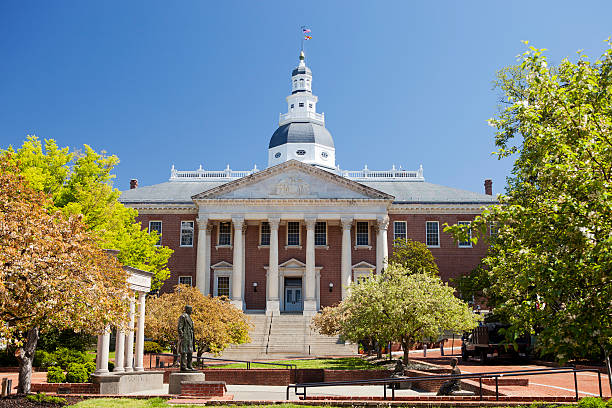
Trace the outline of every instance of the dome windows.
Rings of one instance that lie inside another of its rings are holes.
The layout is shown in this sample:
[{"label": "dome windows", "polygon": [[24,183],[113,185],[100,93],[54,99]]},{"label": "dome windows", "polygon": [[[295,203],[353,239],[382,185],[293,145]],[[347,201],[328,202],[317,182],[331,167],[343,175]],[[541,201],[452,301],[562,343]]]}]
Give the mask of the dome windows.
[{"label": "dome windows", "polygon": [[327,159],[329,157],[328,153],[324,151],[325,152],[321,152],[321,156],[323,159]]},{"label": "dome windows", "polygon": [[306,151],[301,149],[296,151],[296,155],[301,156],[305,155],[306,153]]},{"label": "dome windows", "polygon": [[281,152],[278,152],[273,156],[278,159],[279,158],[281,157]]}]

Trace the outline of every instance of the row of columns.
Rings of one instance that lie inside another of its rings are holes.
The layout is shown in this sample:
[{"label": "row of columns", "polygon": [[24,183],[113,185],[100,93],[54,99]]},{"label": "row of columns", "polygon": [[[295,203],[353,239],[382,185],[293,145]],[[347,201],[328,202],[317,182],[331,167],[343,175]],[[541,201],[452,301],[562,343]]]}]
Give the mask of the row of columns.
[{"label": "row of columns", "polygon": [[[266,298],[266,314],[278,314],[280,310],[278,248],[278,233],[280,222],[280,217],[269,217],[267,221],[270,227],[270,240]],[[243,308],[244,263],[246,222],[243,217],[232,217],[234,232],[232,291],[232,297],[231,301],[239,310]],[[317,217],[306,217],[304,221],[306,228],[306,264],[304,276],[304,314],[316,314],[316,293],[315,246],[314,233]],[[211,226],[206,218],[198,218],[198,236],[196,274],[196,286],[203,294],[210,294],[210,266]],[[351,229],[355,220],[351,217],[342,217],[341,221],[342,231],[341,274],[342,299],[347,296],[347,288],[350,284],[352,275],[351,271],[352,265],[351,252],[352,246]],[[388,256],[387,233],[389,220],[387,216],[377,218],[376,223],[377,236],[376,245],[376,273],[385,268]]]},{"label": "row of columns", "polygon": [[[146,292],[138,292],[138,318],[136,331],[134,330],[136,313],[136,303],[133,296],[130,300],[128,322],[128,328],[127,332],[117,329],[115,348],[115,366],[113,372],[119,373],[137,371],[144,371],[144,337],[145,315],[145,306]],[[97,349],[96,369],[95,375],[104,375],[109,373],[108,367],[110,339],[110,327],[107,327],[104,333],[98,336]],[[134,336],[136,336],[136,349],[134,353]]]}]

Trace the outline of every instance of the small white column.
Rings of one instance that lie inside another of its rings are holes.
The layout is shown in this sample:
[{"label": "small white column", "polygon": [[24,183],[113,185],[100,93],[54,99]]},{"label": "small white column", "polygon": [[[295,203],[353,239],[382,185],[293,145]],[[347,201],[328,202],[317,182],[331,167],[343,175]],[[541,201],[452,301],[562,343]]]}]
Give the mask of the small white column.
[{"label": "small white column", "polygon": [[278,233],[280,221],[280,218],[268,218],[268,222],[270,226],[270,237],[269,260],[267,279],[267,291],[266,314],[269,315],[277,315],[280,313],[279,290],[279,277],[278,254]]},{"label": "small white column", "polygon": [[315,281],[315,240],[314,233],[316,222],[316,218],[306,218],[305,221],[307,233],[306,236],[306,260],[304,293],[304,300],[303,315],[312,315],[316,314]]},{"label": "small white column", "polygon": [[346,298],[348,291],[348,287],[351,283],[351,269],[352,265],[351,248],[352,250],[351,241],[351,227],[353,222],[353,218],[341,218],[341,223],[343,232],[342,235],[342,244],[341,267],[341,291],[342,299]]},{"label": "small white column", "polygon": [[128,320],[128,330],[125,334],[125,355],[124,364],[125,372],[133,372],[133,360],[134,354],[133,350],[134,346],[134,333],[135,307],[135,303],[134,294],[132,293],[130,298],[130,302]]},{"label": "small white column", "polygon": [[96,363],[96,370],[94,374],[99,375],[109,374],[108,365],[109,356],[110,336],[110,331],[108,327],[106,327],[103,334],[98,336],[97,350]]},{"label": "small white column", "polygon": [[[243,283],[242,288],[242,292],[241,296],[244,301],[246,294],[247,287],[246,289],[246,240],[247,224],[248,223],[244,222],[242,232],[243,230],[242,239],[242,263],[241,261],[242,267],[242,275],[241,279]],[[243,309],[246,310],[246,302],[243,302]]]},{"label": "small white column", "polygon": [[388,258],[387,232],[389,221],[388,215],[383,217],[377,217],[377,225],[378,233],[377,231],[376,252],[376,274],[380,273],[385,267],[386,269]]},{"label": "small white column", "polygon": [[117,328],[116,331],[115,355],[115,366],[113,372],[121,373],[125,371],[124,364],[124,355],[125,351],[124,349],[125,335],[124,331]]},{"label": "small white column", "polygon": [[138,321],[138,325],[136,335],[136,343],[135,364],[134,371],[144,371],[144,338],[145,316],[145,305],[146,293],[142,292],[139,292]]},{"label": "small white column", "polygon": [[196,219],[198,226],[198,235],[196,273],[196,286],[204,295],[208,295],[210,292],[210,261],[207,249],[210,245],[210,235],[208,231],[208,218],[199,217]]},{"label": "small white column", "polygon": [[242,255],[242,249],[243,239],[242,241],[244,218],[232,218],[232,222],[234,226],[233,259],[232,288],[232,298],[231,303],[242,311],[243,307],[242,290],[243,285],[242,278],[243,274]]}]

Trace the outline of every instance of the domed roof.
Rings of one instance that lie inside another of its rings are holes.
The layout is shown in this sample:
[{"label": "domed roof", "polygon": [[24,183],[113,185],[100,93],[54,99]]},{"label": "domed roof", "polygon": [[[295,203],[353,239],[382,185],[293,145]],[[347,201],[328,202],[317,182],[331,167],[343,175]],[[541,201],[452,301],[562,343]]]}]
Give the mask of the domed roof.
[{"label": "domed roof", "polygon": [[288,143],[315,143],[329,147],[334,148],[333,138],[328,130],[324,126],[310,122],[292,122],[281,126],[275,131],[270,140],[269,148],[271,148]]},{"label": "domed roof", "polygon": [[312,73],[310,69],[306,66],[299,66],[292,70],[292,77],[297,75],[300,74],[308,74],[312,75]]}]

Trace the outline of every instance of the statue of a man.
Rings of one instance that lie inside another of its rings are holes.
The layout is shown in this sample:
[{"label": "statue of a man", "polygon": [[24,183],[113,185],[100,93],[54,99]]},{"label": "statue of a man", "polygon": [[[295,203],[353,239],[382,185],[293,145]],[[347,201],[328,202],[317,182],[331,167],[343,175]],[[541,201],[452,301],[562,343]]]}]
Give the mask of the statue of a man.
[{"label": "statue of a man", "polygon": [[192,367],[192,355],[195,350],[195,344],[194,327],[193,322],[190,316],[192,312],[192,307],[186,304],[184,312],[179,318],[178,323],[178,327],[179,347],[178,351],[180,354],[180,372],[191,371],[195,371]]}]

